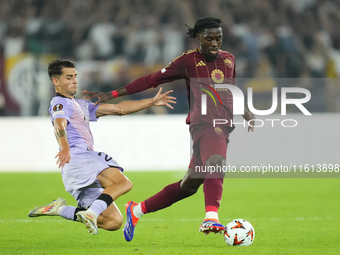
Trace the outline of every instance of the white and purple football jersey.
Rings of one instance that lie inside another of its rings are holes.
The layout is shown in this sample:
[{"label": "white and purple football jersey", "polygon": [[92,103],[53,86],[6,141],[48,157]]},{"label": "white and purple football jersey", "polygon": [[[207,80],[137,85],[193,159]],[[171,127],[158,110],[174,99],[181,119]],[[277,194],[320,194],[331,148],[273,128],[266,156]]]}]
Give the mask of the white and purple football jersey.
[{"label": "white and purple football jersey", "polygon": [[94,151],[93,147],[94,141],[90,128],[89,121],[97,121],[98,118],[95,116],[98,106],[94,106],[94,103],[85,100],[68,98],[58,93],[51,101],[49,110],[52,122],[58,118],[62,118],[67,119],[68,123],[66,128],[71,155],[71,160],[62,167],[62,177],[65,188],[78,202],[78,206],[86,208],[92,204],[104,190],[97,177],[102,171],[110,167],[114,167],[123,172],[123,168],[119,166],[117,162],[110,156],[103,152]]},{"label": "white and purple football jersey", "polygon": [[61,94],[57,94],[51,101],[49,111],[51,118],[52,124],[56,118],[62,118],[67,119],[68,123],[66,128],[70,149],[76,149],[76,148],[88,150],[93,151],[93,147],[94,143],[93,136],[90,129],[89,121],[97,121],[95,114],[99,105],[95,106],[94,103],[85,100],[79,99],[73,99],[65,97]]}]

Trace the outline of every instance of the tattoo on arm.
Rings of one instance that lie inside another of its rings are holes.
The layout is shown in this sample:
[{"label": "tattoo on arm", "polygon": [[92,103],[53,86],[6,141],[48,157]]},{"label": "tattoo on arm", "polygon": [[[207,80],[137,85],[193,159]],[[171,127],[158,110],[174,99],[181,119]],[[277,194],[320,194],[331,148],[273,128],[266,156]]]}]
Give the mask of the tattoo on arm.
[{"label": "tattoo on arm", "polygon": [[66,137],[67,140],[67,134],[66,130],[57,130],[56,132],[55,130],[55,135],[57,140],[58,140],[62,137]]}]

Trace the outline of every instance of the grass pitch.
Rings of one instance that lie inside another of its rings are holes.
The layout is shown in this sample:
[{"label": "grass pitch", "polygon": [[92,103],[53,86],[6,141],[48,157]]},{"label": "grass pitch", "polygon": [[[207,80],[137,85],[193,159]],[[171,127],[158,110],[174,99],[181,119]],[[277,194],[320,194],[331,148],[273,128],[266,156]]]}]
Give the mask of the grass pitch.
[{"label": "grass pitch", "polygon": [[[125,242],[122,231],[110,232],[100,229],[98,235],[94,236],[88,234],[83,224],[66,220],[60,217],[28,218],[27,213],[36,206],[49,203],[58,196],[65,198],[70,205],[76,205],[75,201],[64,189],[60,173],[0,173],[0,180],[0,254],[73,254],[146,254],[284,254],[339,254],[340,248],[340,212],[339,193],[340,179],[225,179],[224,192],[219,213],[221,223],[226,224],[234,218],[244,218],[251,222],[256,232],[254,243],[248,247],[229,247],[224,242],[223,236],[212,234],[205,236],[197,231],[205,215],[202,188],[196,195],[179,202],[164,210],[143,216],[137,226],[134,239],[130,242]],[[142,201],[160,190],[166,185],[179,180],[185,172],[127,172],[126,174],[134,184],[134,189],[116,201],[124,216],[124,204],[129,200]]]}]

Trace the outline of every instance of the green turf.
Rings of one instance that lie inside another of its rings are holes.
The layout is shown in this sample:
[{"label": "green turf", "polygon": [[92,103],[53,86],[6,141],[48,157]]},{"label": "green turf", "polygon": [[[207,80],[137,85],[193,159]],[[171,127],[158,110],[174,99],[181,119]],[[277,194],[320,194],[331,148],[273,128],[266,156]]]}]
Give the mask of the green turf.
[{"label": "green turf", "polygon": [[[124,240],[122,231],[110,232],[100,229],[97,237],[88,234],[83,224],[65,220],[60,217],[27,218],[27,214],[34,206],[46,204],[58,196],[65,197],[71,206],[76,204],[73,198],[63,189],[60,173],[1,173],[0,178],[0,254],[73,254],[177,254],[325,254],[339,254],[340,248],[340,212],[339,193],[340,179],[226,179],[222,202],[219,212],[221,222],[225,224],[235,218],[245,218],[253,224],[256,234],[254,243],[248,247],[230,247],[225,244],[222,236],[212,234],[205,236],[197,231],[204,216],[203,194],[201,189],[197,194],[164,210],[144,216],[139,222],[136,231],[135,238],[129,243]],[[123,212],[125,202],[131,199],[140,201],[152,195],[167,184],[179,180],[185,172],[128,172],[127,175],[134,184],[134,189],[115,202]]]}]

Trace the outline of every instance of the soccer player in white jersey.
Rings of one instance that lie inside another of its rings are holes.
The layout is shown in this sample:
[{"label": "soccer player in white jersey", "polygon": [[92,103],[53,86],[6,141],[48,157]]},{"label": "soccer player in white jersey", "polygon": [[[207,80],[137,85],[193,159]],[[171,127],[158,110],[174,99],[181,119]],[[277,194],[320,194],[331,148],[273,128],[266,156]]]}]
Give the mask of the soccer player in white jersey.
[{"label": "soccer player in white jersey", "polygon": [[36,208],[29,213],[28,217],[49,216],[61,216],[67,219],[84,223],[91,234],[98,234],[98,227],[108,230],[118,230],[123,222],[123,218],[118,208],[114,202],[118,197],[132,189],[132,183],[123,173],[123,168],[110,156],[102,152],[94,151],[93,145],[94,141],[88,121],[96,121],[100,117],[107,115],[123,115],[135,112],[154,106],[166,106],[172,109],[171,103],[175,103],[175,98],[169,95],[172,91],[161,94],[161,88],[154,98],[137,101],[126,101],[115,104],[104,104],[96,105],[83,99],[74,99],[77,91],[77,71],[74,63],[70,60],[56,59],[49,63],[48,74],[55,87],[56,95],[51,101],[49,110],[56,138],[60,147],[60,151],[56,156],[58,164],[62,171],[62,177],[65,188],[77,201],[79,207],[67,206],[65,199],[59,198],[47,205]]}]

